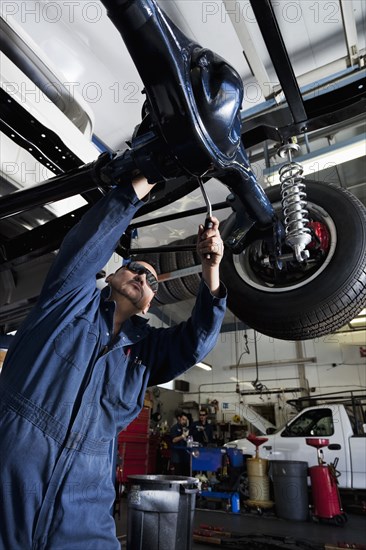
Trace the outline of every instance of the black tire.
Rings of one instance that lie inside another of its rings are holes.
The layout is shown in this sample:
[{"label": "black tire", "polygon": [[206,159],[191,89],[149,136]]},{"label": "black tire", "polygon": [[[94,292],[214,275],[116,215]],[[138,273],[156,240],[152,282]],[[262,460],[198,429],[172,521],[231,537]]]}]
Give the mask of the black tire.
[{"label": "black tire", "polygon": [[[173,279],[159,283],[159,289],[153,303],[158,306],[171,304],[193,298],[197,295],[200,282],[200,274],[194,274],[185,277]],[[147,262],[154,266],[158,274],[172,272],[183,268],[195,266],[200,263],[198,255],[195,251],[185,251],[183,260],[178,257],[183,253],[174,252],[150,253],[142,255],[137,254],[134,259]],[[172,245],[177,244],[191,244],[196,241],[196,236],[191,236],[184,240],[171,243]]]},{"label": "black tire", "polygon": [[343,526],[347,521],[348,519],[346,515],[347,514],[342,513],[342,514],[334,516],[333,520],[335,524],[335,525],[339,526]]},{"label": "black tire", "polygon": [[[200,265],[201,263],[199,256],[195,249],[191,251],[176,252],[177,264],[178,269]],[[197,296],[200,283],[201,279],[201,275],[197,273],[181,278],[184,285],[190,293],[192,297]],[[184,239],[183,244],[196,244],[197,239],[197,235],[193,235]]]},{"label": "black tire", "polygon": [[[253,272],[251,264],[251,245],[241,254],[234,257],[230,251],[226,250],[221,266],[221,276],[228,289],[228,304],[232,312],[244,322],[261,333],[280,339],[289,340],[303,340],[317,337],[331,333],[348,323],[364,307],[366,300],[366,209],[356,197],[344,189],[323,183],[306,181],[308,207],[311,218],[322,222],[327,228],[330,235],[330,247],[321,265],[315,267],[311,275],[302,275],[294,282],[289,281],[284,285],[270,284]],[[273,204],[280,212],[280,187],[276,186],[265,191]]]},{"label": "black tire", "polygon": [[[184,284],[182,279],[177,278],[166,281],[165,285],[169,291],[176,299],[176,301],[182,301],[191,298],[192,294],[188,291]],[[176,253],[172,252],[173,253],[161,253],[161,260],[160,260],[162,272],[167,273],[176,271],[178,268]]]},{"label": "black tire", "polygon": [[245,472],[240,475],[239,480],[239,493],[241,498],[248,499],[249,497],[249,482],[247,473]]}]

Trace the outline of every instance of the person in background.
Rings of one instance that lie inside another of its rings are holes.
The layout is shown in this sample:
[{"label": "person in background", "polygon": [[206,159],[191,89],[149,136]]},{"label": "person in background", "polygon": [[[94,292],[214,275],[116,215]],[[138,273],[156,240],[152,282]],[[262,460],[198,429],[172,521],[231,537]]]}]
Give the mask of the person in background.
[{"label": "person in background", "polygon": [[176,411],[177,424],[173,425],[170,432],[171,442],[171,469],[173,469],[175,475],[188,476],[190,475],[190,458],[187,449],[187,437],[189,436],[188,417],[183,411]]},{"label": "person in background", "polygon": [[213,430],[212,425],[208,423],[207,418],[207,412],[204,410],[199,410],[199,420],[194,422],[193,423],[190,428],[190,435],[192,436],[194,441],[200,443],[200,445],[205,446],[209,444],[213,443]]}]

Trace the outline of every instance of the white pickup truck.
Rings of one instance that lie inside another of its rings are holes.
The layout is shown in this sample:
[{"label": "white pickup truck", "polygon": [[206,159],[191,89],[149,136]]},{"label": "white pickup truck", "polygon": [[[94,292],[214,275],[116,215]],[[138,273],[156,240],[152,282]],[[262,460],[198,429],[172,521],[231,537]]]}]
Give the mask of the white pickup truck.
[{"label": "white pickup truck", "polygon": [[[271,460],[291,460],[308,461],[309,467],[317,464],[317,453],[316,449],[306,444],[306,437],[325,438],[329,440],[329,445],[323,448],[325,463],[333,463],[338,457],[337,470],[340,474],[338,479],[340,489],[366,489],[366,433],[365,414],[362,404],[358,402],[357,406],[350,404],[338,403],[331,403],[307,407],[300,412],[283,427],[273,433],[264,435],[268,440],[260,446],[259,456]],[[226,443],[226,446],[235,446],[243,451],[243,455],[255,455],[255,446],[246,439],[240,439]]]}]

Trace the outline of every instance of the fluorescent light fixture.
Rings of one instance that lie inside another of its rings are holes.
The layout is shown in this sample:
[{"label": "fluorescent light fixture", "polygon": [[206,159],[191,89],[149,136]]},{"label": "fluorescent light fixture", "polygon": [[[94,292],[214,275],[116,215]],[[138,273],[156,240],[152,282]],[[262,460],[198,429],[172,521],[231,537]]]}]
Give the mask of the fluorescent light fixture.
[{"label": "fluorescent light fixture", "polygon": [[212,370],[212,366],[211,366],[207,364],[202,362],[199,362],[195,364],[195,366],[207,371],[211,371]]},{"label": "fluorescent light fixture", "polygon": [[174,380],[172,380],[170,381],[162,384],[158,384],[158,388],[159,387],[169,390],[174,390]]},{"label": "fluorescent light fixture", "polygon": [[350,321],[349,323],[351,326],[356,325],[366,325],[366,316],[357,316],[357,317]]},{"label": "fluorescent light fixture", "polygon": [[349,322],[350,327],[366,326],[366,308],[365,308],[361,310],[358,315]]},{"label": "fluorescent light fixture", "polygon": [[[314,175],[321,171],[354,159],[364,156],[366,151],[366,140],[365,135],[359,135],[337,144],[325,147],[304,156],[293,157],[294,161],[302,165],[304,171],[302,176]],[[263,173],[264,183],[268,185],[274,185],[280,183],[279,176],[279,169],[287,162],[286,162],[265,169]]]},{"label": "fluorescent light fixture", "polygon": [[366,307],[359,312],[359,314],[345,325],[339,329],[336,333],[350,333],[355,332],[362,331],[366,329]]},{"label": "fluorescent light fixture", "polygon": [[81,195],[77,195],[72,197],[68,197],[64,199],[59,200],[47,205],[47,208],[58,216],[61,216],[71,212],[74,210],[87,204],[87,202]]}]

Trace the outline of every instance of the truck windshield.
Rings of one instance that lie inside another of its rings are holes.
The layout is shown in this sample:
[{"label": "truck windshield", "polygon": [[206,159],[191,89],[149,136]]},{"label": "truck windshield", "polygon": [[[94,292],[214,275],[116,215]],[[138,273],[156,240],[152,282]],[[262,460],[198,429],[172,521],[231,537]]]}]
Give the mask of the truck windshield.
[{"label": "truck windshield", "polygon": [[334,435],[334,428],[331,408],[322,408],[320,409],[314,409],[306,411],[297,418],[288,426],[284,430],[281,435],[281,437],[300,437],[298,436],[306,437],[311,436],[324,437]]}]

